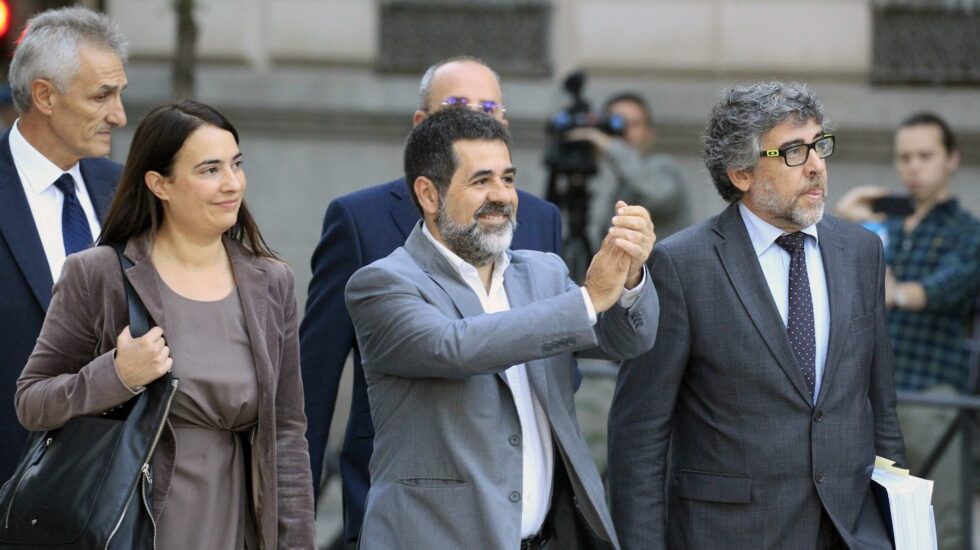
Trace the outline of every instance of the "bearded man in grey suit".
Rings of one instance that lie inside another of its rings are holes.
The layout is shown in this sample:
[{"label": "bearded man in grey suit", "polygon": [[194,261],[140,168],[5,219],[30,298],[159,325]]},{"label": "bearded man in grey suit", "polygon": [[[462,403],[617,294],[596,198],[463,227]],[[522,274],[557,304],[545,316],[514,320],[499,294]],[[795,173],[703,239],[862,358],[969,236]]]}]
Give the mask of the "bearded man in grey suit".
[{"label": "bearded man in grey suit", "polygon": [[644,265],[655,239],[647,210],[620,202],[607,238],[594,258],[582,287],[574,285],[562,260],[554,254],[508,250],[516,219],[517,194],[506,129],[494,118],[462,107],[435,112],[413,130],[405,149],[406,180],[423,218],[401,249],[355,273],[346,288],[346,299],[360,346],[376,435],[361,546],[370,549],[417,548],[618,548],[599,475],[577,426],[573,400],[573,352],[580,351],[614,359],[626,359],[651,349],[656,333],[659,302]]},{"label": "bearded man in grey suit", "polygon": [[654,249],[650,268],[662,305],[657,343],[649,353],[623,364],[609,420],[610,507],[624,549],[889,549],[891,545],[869,487],[876,454],[904,464],[904,445],[895,414],[893,358],[885,323],[884,290],[885,267],[880,239],[855,225],[823,215],[827,186],[827,160],[835,146],[822,105],[805,85],[772,82],[728,89],[714,108],[703,138],[705,163],[717,189],[729,206],[720,215],[670,237]]}]

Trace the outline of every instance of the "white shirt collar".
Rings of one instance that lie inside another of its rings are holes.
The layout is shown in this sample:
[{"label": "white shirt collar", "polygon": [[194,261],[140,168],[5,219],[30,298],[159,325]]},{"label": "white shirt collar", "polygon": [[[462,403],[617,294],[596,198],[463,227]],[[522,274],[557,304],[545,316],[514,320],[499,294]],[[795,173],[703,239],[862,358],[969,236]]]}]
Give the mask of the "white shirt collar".
[{"label": "white shirt collar", "polygon": [[[759,256],[763,254],[775,241],[779,237],[787,233],[787,232],[769,223],[750,210],[744,203],[740,202],[738,206],[743,220],[755,252]],[[805,228],[801,229],[801,232],[810,235],[814,238],[814,242],[818,243],[818,233],[815,223]]]},{"label": "white shirt collar", "polygon": [[[424,221],[422,223],[422,233],[436,248],[443,256],[447,258],[461,276],[465,279],[474,277],[479,280],[478,272],[476,267],[468,263],[457,255],[432,235]],[[508,254],[502,252],[494,261],[494,267],[491,281],[495,281],[502,277],[504,272],[510,264],[510,258]]]},{"label": "white shirt collar", "polygon": [[28,187],[39,195],[47,191],[62,174],[67,172],[73,176],[77,188],[82,181],[79,163],[75,163],[69,170],[65,171],[52,162],[27,141],[25,137],[19,131],[19,118],[11,127],[9,138],[11,153],[15,163],[25,177]]}]

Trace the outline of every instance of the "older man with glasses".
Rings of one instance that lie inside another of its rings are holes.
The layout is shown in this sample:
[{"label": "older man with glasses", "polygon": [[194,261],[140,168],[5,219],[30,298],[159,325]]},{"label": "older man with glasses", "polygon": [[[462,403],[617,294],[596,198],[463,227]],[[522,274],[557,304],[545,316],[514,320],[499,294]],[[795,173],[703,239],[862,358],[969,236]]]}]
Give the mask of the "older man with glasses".
[{"label": "older man with glasses", "polygon": [[[323,460],[341,377],[348,355],[354,350],[352,402],[340,462],[343,487],[345,540],[350,544],[356,543],[364,512],[365,501],[370,484],[368,468],[373,450],[374,432],[367,396],[365,379],[353,326],[344,301],[344,289],[351,275],[358,269],[388,255],[403,244],[421,217],[412,202],[410,191],[403,177],[390,182],[360,190],[336,199],[327,207],[321,238],[312,258],[313,277],[310,285],[305,317],[300,328],[302,369],[308,422],[308,438],[315,491],[319,486]],[[436,63],[425,72],[420,82],[418,110],[413,113],[412,122],[415,127],[433,112],[448,108],[468,108],[481,111],[507,125],[498,75],[480,60],[469,57],[456,57]],[[518,191],[520,206],[512,248],[560,252],[561,222],[555,206],[523,191]]]},{"label": "older man with glasses", "polygon": [[870,480],[876,454],[905,464],[905,451],[895,412],[894,363],[884,315],[885,266],[880,239],[854,224],[823,215],[828,183],[828,157],[834,152],[834,137],[820,101],[805,85],[773,82],[730,88],[715,106],[703,137],[705,162],[717,190],[729,205],[721,214],[665,239],[653,252],[650,271],[661,301],[659,334],[653,350],[623,365],[610,417],[609,476],[613,518],[623,549],[664,549],[769,548],[809,550],[854,548],[887,550],[892,546],[871,492]]}]

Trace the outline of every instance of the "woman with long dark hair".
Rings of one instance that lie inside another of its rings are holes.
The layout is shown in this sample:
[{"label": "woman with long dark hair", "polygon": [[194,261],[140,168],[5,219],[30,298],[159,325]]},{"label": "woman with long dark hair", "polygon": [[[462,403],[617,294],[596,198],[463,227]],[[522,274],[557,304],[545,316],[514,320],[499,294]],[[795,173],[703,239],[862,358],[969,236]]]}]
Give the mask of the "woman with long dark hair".
[{"label": "woman with long dark hair", "polygon": [[68,257],[36,347],[18,382],[16,399],[18,419],[29,430],[57,429],[74,416],[96,414],[122,404],[171,368],[181,385],[172,405],[167,428],[154,454],[152,500],[160,549],[313,548],[313,504],[299,363],[293,272],[269,250],[244,202],[246,183],[236,129],[220,114],[206,105],[190,101],[160,106],[149,113],[136,130],[120,185],[103,227],[100,244],[125,243],[125,254],[135,265],[125,272],[157,326],[140,338],[130,336],[122,276],[113,248],[102,245]]}]

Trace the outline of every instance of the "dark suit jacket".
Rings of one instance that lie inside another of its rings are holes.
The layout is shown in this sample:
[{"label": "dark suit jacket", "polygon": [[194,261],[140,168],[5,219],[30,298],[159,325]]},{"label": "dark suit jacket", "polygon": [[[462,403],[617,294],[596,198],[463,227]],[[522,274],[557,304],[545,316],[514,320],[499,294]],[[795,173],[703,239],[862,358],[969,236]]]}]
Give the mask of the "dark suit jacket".
[{"label": "dark suit jacket", "polygon": [[[305,315],[300,328],[302,369],[314,487],[319,487],[321,469],[341,376],[348,354],[354,349],[353,394],[340,464],[343,487],[346,540],[355,540],[360,529],[370,480],[368,468],[373,448],[374,428],[371,419],[360,355],[356,345],[354,329],[344,302],[344,287],[356,270],[388,255],[403,244],[420,217],[402,178],[340,197],[331,202],[325,214],[321,238],[312,258],[312,275]],[[511,248],[559,252],[561,244],[561,222],[556,206],[519,190],[518,225]]]},{"label": "dark suit jacket", "polygon": [[[15,384],[33,349],[42,325],[46,310],[51,300],[53,282],[42,244],[10,150],[9,131],[0,138],[0,288],[0,394],[0,484],[13,474],[22,451],[28,432],[21,427],[16,418],[14,407]],[[121,166],[107,159],[91,158],[81,160],[80,169],[98,218],[103,219],[107,211],[121,172]]]},{"label": "dark suit jacket", "polygon": [[627,549],[814,548],[823,508],[851,549],[891,548],[868,486],[876,454],[904,463],[904,446],[895,415],[892,352],[886,328],[883,291],[884,265],[880,240],[860,227],[828,216],[818,224],[819,245],[826,273],[831,316],[827,359],[818,401],[813,403],[736,204],[722,214],[665,240],[653,250],[651,272],[661,300],[660,333],[652,351],[623,365],[609,420],[609,471],[612,513],[622,546]]}]

